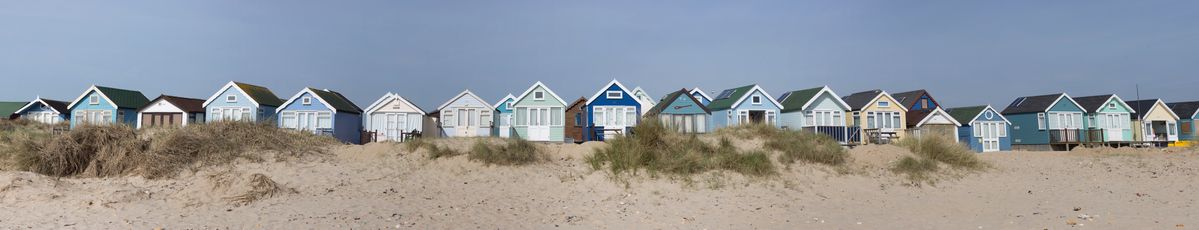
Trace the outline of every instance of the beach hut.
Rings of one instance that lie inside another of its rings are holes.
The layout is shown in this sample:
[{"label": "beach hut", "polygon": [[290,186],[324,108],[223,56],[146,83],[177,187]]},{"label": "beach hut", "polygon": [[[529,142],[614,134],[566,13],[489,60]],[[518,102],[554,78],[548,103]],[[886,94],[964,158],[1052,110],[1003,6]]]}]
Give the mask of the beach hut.
[{"label": "beach hut", "polygon": [[374,135],[372,139],[376,142],[401,142],[422,133],[424,129],[422,124],[426,115],[425,111],[420,108],[405,98],[395,93],[387,93],[365,109],[363,120],[363,126],[367,132]]},{"label": "beach hut", "polygon": [[925,109],[914,111],[908,111],[906,116],[907,130],[911,136],[916,137],[935,135],[955,140],[957,135],[958,128],[963,125],[953,118],[944,110],[939,107],[934,107],[931,110]]},{"label": "beach hut", "polygon": [[1084,122],[1087,129],[1087,142],[1101,142],[1110,145],[1126,145],[1135,139],[1132,126],[1132,114],[1137,112],[1117,95],[1111,94],[1101,95],[1081,97],[1072,97],[1084,109],[1085,113]]},{"label": "beach hut", "polygon": [[1179,139],[1174,146],[1186,147],[1195,145],[1197,132],[1199,132],[1199,127],[1196,127],[1195,121],[1199,118],[1199,101],[1191,101],[1189,102],[1166,103],[1172,111],[1179,116],[1179,125],[1178,127]]},{"label": "beach hut", "polygon": [[783,109],[782,105],[758,85],[754,84],[725,90],[715,98],[708,106],[712,113],[712,127],[710,130],[744,124],[766,124],[778,127],[777,117],[781,109]]},{"label": "beach hut", "polygon": [[14,112],[15,116],[20,119],[24,119],[46,124],[54,124],[67,121],[69,120],[68,102],[47,99],[38,97],[39,98],[27,103]]},{"label": "beach hut", "polygon": [[860,133],[858,127],[846,128],[846,114],[851,107],[839,96],[827,86],[824,86],[787,92],[781,95],[779,100],[783,107],[779,120],[784,129],[804,130],[829,135],[841,143],[845,144],[860,141]]},{"label": "beach hut", "polygon": [[[653,106],[657,101],[655,98],[650,95],[650,94],[640,87],[637,87],[632,90],[630,95],[633,95],[636,100],[640,101],[643,108],[648,108]],[[644,115],[645,111],[643,110],[640,114]]]},{"label": "beach hut", "polygon": [[978,106],[962,107],[946,109],[945,111],[961,125],[958,129],[957,134],[957,138],[959,142],[964,144],[974,151],[979,152],[1011,151],[1011,138],[1008,134],[1011,123],[1001,114],[989,105]]},{"label": "beach hut", "polygon": [[138,119],[137,110],[146,105],[150,101],[141,92],[137,91],[92,85],[86,91],[66,107],[71,111],[70,127],[74,128],[84,124],[98,125],[119,124],[124,124],[132,126],[136,125]]},{"label": "beach hut", "polygon": [[706,106],[707,105],[712,101],[712,97],[699,88],[695,87],[689,92],[692,97],[699,101],[704,105]]},{"label": "beach hut", "polygon": [[1170,145],[1179,140],[1179,127],[1180,117],[1170,109],[1170,107],[1163,101],[1159,99],[1146,99],[1148,100],[1129,101],[1125,102],[1135,111],[1131,114],[1132,120],[1133,137],[1135,141],[1144,142],[1150,142],[1162,147]]},{"label": "beach hut", "polygon": [[230,81],[206,100],[202,105],[206,111],[206,122],[227,121],[268,122],[274,121],[276,112],[283,101],[269,89],[265,87],[243,83]]},{"label": "beach hut", "polygon": [[26,102],[0,102],[0,120],[15,119],[19,116],[15,113],[28,103]]},{"label": "beach hut", "polygon": [[1085,110],[1067,94],[1062,93],[1043,95],[1018,97],[1001,112],[1011,123],[1012,148],[1018,150],[1068,150],[1080,144],[1085,139],[1084,126],[1084,118]]},{"label": "beach hut", "polygon": [[508,94],[498,102],[492,106],[496,109],[495,124],[492,135],[500,137],[507,138],[511,136],[512,130],[513,112],[512,105],[515,101],[516,97],[512,94]]},{"label": "beach hut", "polygon": [[693,96],[685,89],[679,89],[681,90],[665,95],[659,103],[649,109],[646,113],[647,118],[657,117],[663,124],[673,128],[681,133],[705,133],[709,132],[710,123],[712,112],[700,100],[700,98]]},{"label": "beach hut", "polygon": [[846,124],[851,127],[857,127],[862,130],[861,144],[882,143],[889,143],[906,135],[907,120],[906,118],[907,108],[900,104],[888,93],[882,90],[877,89],[855,93],[841,98],[849,107],[850,116],[847,116]]},{"label": "beach hut", "polygon": [[565,115],[568,123],[564,129],[564,134],[567,142],[577,143],[586,142],[585,133],[589,125],[588,124],[589,118],[586,105],[587,98],[581,97],[574,101],[566,108]]},{"label": "beach hut", "polygon": [[337,92],[325,89],[304,88],[282,104],[275,112],[279,116],[278,127],[282,128],[312,132],[319,135],[328,135],[347,143],[361,144],[362,130],[362,110],[347,98]]},{"label": "beach hut", "polygon": [[629,133],[631,128],[637,125],[644,109],[652,107],[652,103],[646,103],[653,98],[638,96],[637,92],[645,92],[636,90],[631,91],[626,88],[617,80],[612,80],[601,88],[590,97],[586,99],[587,127],[583,136],[589,141],[600,141]]},{"label": "beach hut", "polygon": [[940,107],[939,103],[924,89],[919,89],[919,90],[897,93],[892,95],[896,101],[907,109],[909,113],[921,111],[927,112]]},{"label": "beach hut", "polygon": [[568,104],[549,88],[541,82],[536,82],[519,96],[516,99],[512,106],[514,113],[514,129],[516,137],[532,141],[538,141],[561,142],[564,140],[564,113],[565,108]]},{"label": "beach hut", "polygon": [[200,99],[188,98],[165,95],[161,95],[153,100],[149,103],[138,110],[138,117],[137,128],[166,127],[183,127],[190,124],[205,123],[205,111],[202,105],[204,101]]},{"label": "beach hut", "polygon": [[489,103],[469,90],[465,90],[437,107],[441,120],[439,128],[445,137],[469,137],[490,136],[495,108]]}]

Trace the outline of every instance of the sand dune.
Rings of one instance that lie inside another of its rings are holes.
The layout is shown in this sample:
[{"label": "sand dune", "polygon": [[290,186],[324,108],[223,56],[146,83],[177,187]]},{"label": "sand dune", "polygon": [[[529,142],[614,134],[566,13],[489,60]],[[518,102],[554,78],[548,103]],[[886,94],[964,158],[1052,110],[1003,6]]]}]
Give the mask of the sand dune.
[{"label": "sand dune", "polygon": [[[908,152],[895,146],[868,146],[852,149],[848,170],[802,163],[787,168],[775,178],[747,178],[731,172],[710,172],[690,178],[656,178],[645,175],[618,182],[604,171],[594,171],[582,159],[603,142],[579,145],[551,144],[543,146],[552,157],[550,162],[518,167],[486,166],[461,156],[431,160],[396,143],[330,147],[332,155],[285,162],[248,162],[184,173],[172,179],[150,180],[134,177],[108,178],[54,178],[26,172],[0,172],[0,227],[45,229],[154,228],[316,228],[320,229],[431,228],[498,228],[502,229],[561,228],[782,229],[798,228],[897,229],[1026,229],[1030,228],[1167,229],[1190,226],[1199,228],[1199,153],[1172,150],[1082,150],[1070,152],[1020,152],[983,154],[982,158],[994,167],[983,172],[952,172],[940,176],[937,183],[914,186],[902,176],[891,173],[887,166]],[[263,175],[278,185],[265,193],[260,187]],[[446,140],[465,151],[470,140]],[[260,194],[259,199],[246,203],[246,194]]]}]

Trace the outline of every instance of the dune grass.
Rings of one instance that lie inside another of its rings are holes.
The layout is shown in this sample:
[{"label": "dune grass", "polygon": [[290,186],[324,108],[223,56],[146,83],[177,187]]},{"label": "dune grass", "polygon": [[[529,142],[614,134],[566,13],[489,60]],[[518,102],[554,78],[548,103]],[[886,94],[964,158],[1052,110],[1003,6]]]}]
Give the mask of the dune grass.
[{"label": "dune grass", "polygon": [[608,170],[614,175],[635,174],[644,171],[653,175],[664,174],[686,176],[713,170],[726,170],[757,177],[778,174],[768,154],[761,151],[742,152],[737,149],[728,138],[722,138],[716,146],[706,143],[694,135],[680,133],[666,127],[657,120],[647,119],[634,128],[636,135],[629,137],[619,137],[609,140],[606,147],[596,149],[585,160],[596,170]]},{"label": "dune grass", "polygon": [[835,139],[826,135],[816,133],[794,130],[783,130],[772,125],[760,124],[751,124],[732,127],[718,130],[716,134],[727,136],[737,136],[762,139],[766,148],[780,153],[778,160],[785,164],[791,164],[800,161],[836,166],[843,165],[847,162],[849,155],[846,149],[839,144]]},{"label": "dune grass", "polygon": [[324,147],[339,143],[333,138],[275,128],[267,124],[236,122],[217,122],[209,124],[197,124],[182,128],[151,130],[137,130],[125,125],[93,126],[87,125],[77,127],[64,134],[55,136],[39,134],[37,130],[15,133],[0,153],[4,159],[11,159],[6,169],[29,171],[55,176],[94,176],[99,177],[129,175],[134,175],[152,178],[168,177],[183,169],[213,165],[223,165],[238,159],[257,161],[267,160],[269,155],[279,160],[324,153]]},{"label": "dune grass", "polygon": [[467,155],[470,160],[481,162],[490,165],[504,165],[511,166],[532,164],[543,160],[548,157],[539,149],[537,145],[526,140],[514,138],[504,139],[504,143],[500,145],[491,144],[487,140],[481,139],[474,144],[471,150]]},{"label": "dune grass", "polygon": [[964,145],[956,142],[950,137],[932,135],[921,137],[909,137],[901,140],[896,144],[911,151],[915,156],[906,156],[892,166],[892,171],[898,174],[905,174],[913,183],[928,182],[933,182],[932,175],[940,170],[939,163],[958,169],[973,170],[980,170],[986,168],[987,164],[978,158],[976,154]]},{"label": "dune grass", "polygon": [[445,157],[450,157],[455,156],[463,154],[462,153],[451,148],[441,146],[434,142],[433,140],[425,138],[417,138],[404,142],[404,145],[410,153],[411,152],[421,149],[425,149],[429,159],[437,159]]}]

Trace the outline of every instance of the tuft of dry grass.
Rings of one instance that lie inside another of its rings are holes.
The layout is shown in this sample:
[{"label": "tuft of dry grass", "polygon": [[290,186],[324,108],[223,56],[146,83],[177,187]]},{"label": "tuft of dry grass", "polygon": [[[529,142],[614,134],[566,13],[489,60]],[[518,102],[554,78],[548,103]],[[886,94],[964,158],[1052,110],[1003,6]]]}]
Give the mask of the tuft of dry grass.
[{"label": "tuft of dry grass", "polygon": [[123,125],[95,126],[84,125],[58,136],[21,137],[21,135],[38,135],[33,133],[16,135],[19,139],[7,144],[4,158],[14,159],[11,169],[30,171],[53,176],[74,176],[79,175],[103,177],[107,176],[136,175],[152,178],[170,177],[181,170],[193,167],[212,165],[222,165],[238,159],[244,159],[256,161],[264,160],[268,154],[276,154],[274,159],[279,160],[324,153],[324,147],[340,143],[333,138],[281,129],[265,124],[234,122],[217,122],[209,124],[194,124],[183,128],[154,130],[146,132]]},{"label": "tuft of dry grass", "polygon": [[717,135],[755,138],[764,140],[764,147],[781,153],[778,160],[785,164],[791,164],[800,161],[836,166],[843,165],[848,161],[849,155],[846,149],[839,144],[835,139],[826,135],[810,132],[795,130],[784,130],[768,124],[746,124],[717,130]]},{"label": "tuft of dry grass", "polygon": [[503,145],[493,145],[488,143],[486,139],[481,139],[476,142],[467,157],[471,160],[482,162],[489,165],[525,165],[535,163],[548,158],[535,144],[526,140],[514,138],[510,138],[505,140]]},{"label": "tuft of dry grass", "polygon": [[451,148],[441,146],[433,141],[433,140],[421,138],[417,138],[406,142],[404,144],[408,151],[412,152],[421,149],[427,149],[427,155],[429,159],[436,159],[446,157],[450,157],[455,156],[463,154]]},{"label": "tuft of dry grass", "polygon": [[244,206],[263,199],[271,198],[284,193],[297,193],[295,189],[284,188],[265,175],[260,173],[255,173],[250,176],[249,185],[250,189],[242,194],[226,198],[224,199],[235,206]]},{"label": "tuft of dry grass", "polygon": [[929,135],[922,137],[911,137],[900,140],[897,145],[906,148],[918,156],[949,165],[957,168],[974,169],[980,169],[986,166],[985,162],[981,161],[974,152],[964,145],[956,142],[949,137],[945,137],[936,135]]},{"label": "tuft of dry grass", "polygon": [[712,170],[728,170],[751,176],[765,176],[778,174],[770,158],[765,152],[757,151],[745,153],[740,151],[726,138],[721,139],[718,145],[714,146],[702,141],[696,135],[681,134],[665,126],[655,119],[647,119],[634,128],[636,135],[629,137],[619,137],[608,141],[608,146],[594,150],[592,155],[586,156],[586,161],[596,170],[608,169],[613,175],[636,174],[642,170],[655,175],[659,173],[683,176],[688,176]]},{"label": "tuft of dry grass", "polygon": [[905,174],[909,180],[915,183],[924,182],[931,182],[931,174],[939,170],[937,161],[926,158],[920,158],[909,156],[904,156],[893,166],[892,171],[899,174]]}]

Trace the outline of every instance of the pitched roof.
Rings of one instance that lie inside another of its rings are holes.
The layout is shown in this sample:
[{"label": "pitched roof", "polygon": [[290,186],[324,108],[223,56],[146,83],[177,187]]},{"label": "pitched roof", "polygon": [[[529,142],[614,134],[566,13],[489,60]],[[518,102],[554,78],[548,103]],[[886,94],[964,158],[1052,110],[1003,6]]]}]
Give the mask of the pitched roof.
[{"label": "pitched roof", "polygon": [[[161,95],[158,97],[151,101],[164,100],[174,105],[185,112],[205,112],[203,105],[204,101],[200,99],[188,98],[166,95]],[[147,106],[151,105],[147,102]]]},{"label": "pitched roof", "polygon": [[[1144,99],[1146,100],[1128,101],[1123,102],[1135,111],[1131,111],[1131,116],[1138,119],[1142,118],[1143,114],[1151,110],[1154,106],[1161,99]],[[1079,102],[1080,104],[1083,102]],[[1167,109],[1169,108],[1167,105]]]},{"label": "pitched roof", "polygon": [[[907,113],[907,117],[908,127],[916,127],[921,125],[929,119],[932,115],[937,114],[941,114],[944,116],[948,116],[950,121],[957,126],[962,126],[962,123],[958,121],[950,115],[944,110],[939,107],[929,110],[922,110],[910,111]],[[919,119],[913,119],[914,117]]]},{"label": "pitched roof", "polygon": [[[918,100],[922,95],[926,95],[929,93],[923,89],[898,93],[892,94],[892,97],[900,104],[906,108],[912,108]],[[935,102],[935,99],[932,99],[931,95],[928,97]]]},{"label": "pitched roof", "polygon": [[1083,107],[1083,110],[1090,111],[1097,111],[1103,108],[1103,105],[1110,101],[1111,97],[1115,97],[1117,95],[1097,95],[1095,96],[1077,97],[1073,97],[1075,102],[1076,102]]},{"label": "pitched roof", "polygon": [[727,109],[733,107],[734,103],[744,96],[757,85],[747,85],[745,86],[724,90],[709,103],[708,108],[712,110],[722,110]]},{"label": "pitched roof", "polygon": [[392,99],[399,100],[400,102],[405,104],[417,111],[421,114],[425,116],[426,112],[418,106],[412,103],[405,98],[397,94],[389,92],[375,102],[368,106],[364,111],[366,113],[370,113],[376,110],[383,108],[388,99]]},{"label": "pitched roof", "polygon": [[96,86],[97,89],[101,91],[120,108],[139,108],[150,102],[140,91],[129,90],[100,86]]},{"label": "pitched roof", "polygon": [[1005,114],[1017,114],[1022,113],[1043,112],[1048,110],[1060,98],[1064,97],[1069,98],[1065,93],[1055,93],[1057,94],[1052,94],[1033,96],[1018,97],[1007,107],[1000,113]]},{"label": "pitched roof", "polygon": [[786,112],[797,111],[802,110],[804,106],[818,94],[824,87],[815,87],[817,88],[812,88],[787,92],[781,95],[779,101],[786,108],[780,112]]},{"label": "pitched roof", "polygon": [[249,84],[238,82],[233,82],[237,87],[241,89],[250,97],[255,101],[262,105],[266,105],[276,107],[282,105],[284,101],[282,100],[275,94],[272,91],[265,87]]},{"label": "pitched roof", "polygon": [[881,94],[885,92],[879,89],[871,90],[855,93],[842,98],[845,103],[850,106],[851,110],[860,110],[867,105]]},{"label": "pitched roof", "polygon": [[577,99],[565,108],[569,109],[572,108],[573,108],[581,103],[584,104],[588,101],[587,98],[583,97],[581,97]]},{"label": "pitched roof", "polygon": [[1170,109],[1178,115],[1184,118],[1193,118],[1199,114],[1199,101],[1191,101],[1189,102],[1183,102],[1167,103]]},{"label": "pitched roof", "polygon": [[357,106],[351,101],[343,95],[338,92],[330,90],[321,90],[309,88],[317,97],[319,97],[326,102],[336,109],[340,111],[360,114],[363,110]]},{"label": "pitched roof", "polygon": [[493,105],[492,107],[495,109],[497,109],[507,101],[510,99],[514,101],[515,101],[516,97],[513,95],[509,93],[504,97]]},{"label": "pitched roof", "polygon": [[[625,94],[629,94],[641,107],[648,103],[653,103],[651,102],[646,102],[641,100],[631,91],[618,81],[614,78],[612,81],[605,85],[601,88],[591,97],[586,99],[585,104],[591,104],[595,100],[606,93],[610,87],[614,85],[617,87]],[[644,91],[637,87],[638,92],[644,93]]]},{"label": "pitched roof", "polygon": [[679,97],[685,97],[692,101],[700,108],[707,113],[711,114],[711,110],[708,107],[703,105],[703,103],[692,97],[690,92],[685,89],[681,89],[666,95],[653,107],[646,111],[646,116],[653,116],[659,114],[671,105],[670,104]]},{"label": "pitched roof", "polygon": [[713,98],[707,94],[702,90],[699,87],[695,87],[688,93],[694,95],[692,94],[698,93],[704,98],[709,101],[713,100]]},{"label": "pitched roof", "polygon": [[7,119],[27,104],[27,102],[0,102],[0,119]]},{"label": "pitched roof", "polygon": [[530,95],[536,88],[540,87],[544,89],[549,95],[557,101],[564,106],[569,105],[551,89],[543,83],[539,81],[537,81],[525,91],[520,95],[516,97],[516,101],[519,101]]},{"label": "pitched roof", "polygon": [[41,98],[36,99],[27,103],[22,107],[18,110],[13,113],[20,113],[31,107],[35,104],[44,104],[52,109],[57,112],[63,114],[69,113],[68,108],[68,103],[66,102]]},{"label": "pitched roof", "polygon": [[947,113],[956,120],[960,123],[965,124],[969,124],[976,117],[985,110],[989,106],[983,105],[977,106],[959,107],[946,109]]},{"label": "pitched roof", "polygon": [[492,107],[492,109],[496,109],[491,106],[488,102],[475,94],[469,90],[465,90],[436,108],[437,110],[441,110],[448,106],[452,103],[463,97],[467,97],[468,96],[474,98],[476,102],[486,105],[488,107]]}]

